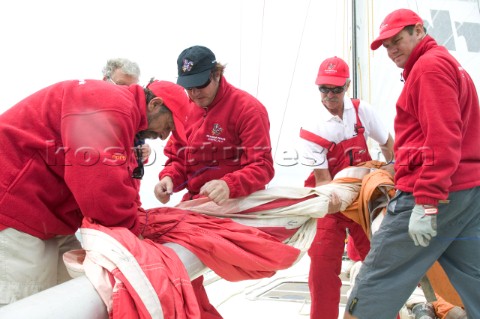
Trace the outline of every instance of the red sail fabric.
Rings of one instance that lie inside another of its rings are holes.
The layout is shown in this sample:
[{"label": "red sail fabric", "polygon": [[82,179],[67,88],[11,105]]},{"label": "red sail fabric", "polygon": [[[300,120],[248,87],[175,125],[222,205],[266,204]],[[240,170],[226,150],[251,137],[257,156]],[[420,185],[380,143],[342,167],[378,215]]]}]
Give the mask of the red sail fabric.
[{"label": "red sail fabric", "polygon": [[[296,188],[274,188],[252,194],[246,198],[231,200],[220,208],[202,200],[190,201],[191,209],[163,207],[151,209],[138,214],[144,240],[139,239],[125,228],[107,228],[85,220],[81,230],[84,247],[87,252],[84,264],[87,276],[91,280],[107,306],[111,318],[150,318],[160,311],[165,318],[199,318],[199,311],[187,271],[177,255],[162,243],[176,243],[191,251],[209,268],[226,280],[233,281],[271,277],[279,270],[291,267],[299,258],[303,250],[311,240],[312,234],[305,234],[305,226],[328,213],[331,191],[341,193],[343,211],[356,200],[360,186],[358,179],[353,182],[325,185],[316,189]],[[298,249],[282,242],[286,231],[300,233]],[[106,293],[100,291],[102,286],[108,288]],[[99,275],[98,266],[102,269],[104,275]]]},{"label": "red sail fabric", "polygon": [[177,319],[200,319],[200,314],[189,276],[177,254],[171,249],[147,239],[141,240],[126,228],[121,227],[109,228],[84,220],[81,230],[82,238],[82,243],[87,253],[83,264],[86,274],[107,306],[110,319],[147,319],[154,318]]},{"label": "red sail fabric", "polygon": [[158,313],[162,313],[164,318],[178,319],[187,318],[201,318],[188,274],[181,261],[171,249],[161,244],[167,242],[180,244],[196,255],[204,264],[226,280],[233,281],[271,277],[277,271],[292,266],[299,258],[300,250],[283,243],[274,237],[256,228],[239,224],[227,218],[218,218],[176,208],[155,208],[141,214],[139,219],[144,221],[143,226],[144,241],[138,238],[126,228],[109,228],[84,220],[81,231],[84,248],[87,252],[84,264],[85,272],[106,304],[111,319],[129,318],[140,319],[158,317]]},{"label": "red sail fabric", "polygon": [[218,218],[175,208],[156,208],[151,209],[140,215],[140,220],[144,219],[146,224],[143,233],[144,238],[148,238],[157,243],[173,242],[181,245],[192,252],[209,268],[223,278],[229,281],[236,281],[269,277],[274,275],[276,271],[291,267],[299,257],[300,250],[285,244],[271,235],[253,227],[242,225],[227,218]]}]

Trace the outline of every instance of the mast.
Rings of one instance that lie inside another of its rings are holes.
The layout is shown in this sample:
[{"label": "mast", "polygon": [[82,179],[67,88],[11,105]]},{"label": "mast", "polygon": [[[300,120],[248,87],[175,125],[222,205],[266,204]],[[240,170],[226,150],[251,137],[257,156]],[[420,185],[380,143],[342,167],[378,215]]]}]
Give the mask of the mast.
[{"label": "mast", "polygon": [[359,79],[357,77],[357,59],[358,61],[357,52],[357,23],[356,0],[352,0],[352,56],[352,76],[353,84],[352,97],[354,98],[358,98],[358,83]]}]

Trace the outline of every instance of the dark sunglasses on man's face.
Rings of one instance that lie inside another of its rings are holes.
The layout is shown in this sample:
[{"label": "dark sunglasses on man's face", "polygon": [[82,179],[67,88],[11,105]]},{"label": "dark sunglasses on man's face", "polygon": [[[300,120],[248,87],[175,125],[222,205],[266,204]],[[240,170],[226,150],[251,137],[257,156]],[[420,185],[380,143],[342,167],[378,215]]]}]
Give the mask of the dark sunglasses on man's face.
[{"label": "dark sunglasses on man's face", "polygon": [[186,88],[186,90],[191,90],[195,89],[200,90],[206,88],[211,82],[211,77],[209,77],[207,81],[207,82],[202,85],[199,86]]},{"label": "dark sunglasses on man's face", "polygon": [[132,178],[137,179],[142,179],[144,175],[144,171],[143,162],[138,161],[138,166],[134,168],[133,172],[132,173]]},{"label": "dark sunglasses on man's face", "polygon": [[142,179],[144,175],[144,169],[142,151],[142,145],[144,144],[144,140],[137,137],[136,141],[135,142],[135,153],[137,160],[137,167],[135,167],[132,173],[132,178],[138,179]]},{"label": "dark sunglasses on man's face", "polygon": [[332,92],[334,94],[338,94],[343,93],[346,87],[345,85],[343,86],[339,86],[331,88],[326,87],[322,86],[319,86],[319,91],[322,93],[327,94],[330,92]]}]

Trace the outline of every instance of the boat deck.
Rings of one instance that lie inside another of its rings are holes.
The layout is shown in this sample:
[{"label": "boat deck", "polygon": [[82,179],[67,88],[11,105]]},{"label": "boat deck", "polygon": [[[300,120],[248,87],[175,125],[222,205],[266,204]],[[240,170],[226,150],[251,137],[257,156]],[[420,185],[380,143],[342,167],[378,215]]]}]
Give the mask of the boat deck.
[{"label": "boat deck", "polygon": [[[211,302],[224,318],[235,319],[245,318],[258,319],[268,318],[285,319],[301,319],[310,318],[310,296],[308,286],[308,274],[310,259],[306,254],[300,261],[291,268],[277,272],[273,277],[257,280],[251,280],[239,282],[228,282],[220,278],[212,272],[208,272],[205,276],[204,283]],[[339,307],[339,318],[343,318],[346,300],[346,293],[350,287],[350,283],[344,271],[351,261],[345,260],[341,276],[342,282],[341,299]]]}]

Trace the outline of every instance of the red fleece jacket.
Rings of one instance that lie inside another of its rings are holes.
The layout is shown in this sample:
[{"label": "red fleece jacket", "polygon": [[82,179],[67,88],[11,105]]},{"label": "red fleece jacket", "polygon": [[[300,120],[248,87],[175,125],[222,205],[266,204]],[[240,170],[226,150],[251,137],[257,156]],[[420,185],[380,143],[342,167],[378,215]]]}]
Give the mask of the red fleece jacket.
[{"label": "red fleece jacket", "polygon": [[186,133],[183,142],[178,135],[172,135],[165,149],[165,153],[170,159],[158,177],[171,176],[176,192],[186,187],[190,193],[187,197],[198,194],[199,190],[206,182],[216,179],[221,179],[226,182],[230,190],[230,198],[234,198],[248,195],[255,191],[263,189],[274,176],[274,172],[269,131],[270,125],[267,111],[263,105],[255,98],[246,92],[232,86],[222,77],[216,97],[207,109],[203,109],[191,102],[189,115],[186,126]]},{"label": "red fleece jacket", "polygon": [[473,82],[469,75],[445,48],[438,45],[432,37],[426,36],[424,40],[414,49],[405,66],[403,74],[405,85],[396,105],[395,132],[395,144],[394,149],[396,157],[395,170],[395,185],[397,189],[413,193],[418,204],[428,204],[437,205],[439,200],[447,199],[449,192],[463,190],[480,185],[480,113],[478,96]]},{"label": "red fleece jacket", "polygon": [[140,86],[115,86],[103,81],[91,80],[72,80],[54,84],[31,95],[0,115],[0,216],[0,224],[45,239],[59,235],[74,234],[80,225],[84,215],[105,226],[123,226],[138,234],[139,228],[137,213],[141,209],[138,192],[138,183],[131,178],[132,169],[137,166],[132,150],[135,133],[147,128],[145,96]]}]

